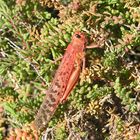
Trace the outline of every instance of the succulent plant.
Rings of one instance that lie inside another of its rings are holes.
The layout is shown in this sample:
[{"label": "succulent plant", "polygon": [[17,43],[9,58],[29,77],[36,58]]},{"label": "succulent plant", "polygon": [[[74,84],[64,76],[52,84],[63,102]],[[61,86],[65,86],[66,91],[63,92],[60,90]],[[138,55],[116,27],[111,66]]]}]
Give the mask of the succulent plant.
[{"label": "succulent plant", "polygon": [[[140,113],[140,100],[139,96],[140,86],[140,67],[139,63],[140,59],[140,51],[139,47],[140,43],[140,23],[139,6],[140,2],[137,0],[93,0],[43,0],[15,0],[8,1],[0,0],[0,139],[16,138],[20,135],[22,137],[32,139],[44,137],[51,140],[64,139],[72,139],[76,138],[83,139],[130,139],[140,139],[140,133],[139,119]],[[88,41],[88,46],[98,46],[98,48],[90,49],[86,50],[86,68],[81,72],[79,82],[69,97],[65,104],[60,105],[49,124],[44,134],[35,132],[31,125],[32,122],[47,90],[60,61],[56,61],[63,55],[68,44],[70,43],[72,34],[78,30],[83,31],[87,35]]]}]

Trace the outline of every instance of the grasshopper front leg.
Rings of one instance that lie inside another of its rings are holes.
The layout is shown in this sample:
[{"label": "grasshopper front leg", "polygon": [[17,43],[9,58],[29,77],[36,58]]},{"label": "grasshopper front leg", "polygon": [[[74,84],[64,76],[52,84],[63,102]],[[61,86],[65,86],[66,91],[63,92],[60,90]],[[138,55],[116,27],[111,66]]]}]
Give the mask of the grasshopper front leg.
[{"label": "grasshopper front leg", "polygon": [[81,64],[83,61],[84,57],[84,53],[79,53],[77,56],[76,60],[75,61],[75,66],[73,71],[69,79],[66,89],[62,98],[60,102],[63,103],[65,102],[71,91],[75,85],[78,80],[81,70]]}]

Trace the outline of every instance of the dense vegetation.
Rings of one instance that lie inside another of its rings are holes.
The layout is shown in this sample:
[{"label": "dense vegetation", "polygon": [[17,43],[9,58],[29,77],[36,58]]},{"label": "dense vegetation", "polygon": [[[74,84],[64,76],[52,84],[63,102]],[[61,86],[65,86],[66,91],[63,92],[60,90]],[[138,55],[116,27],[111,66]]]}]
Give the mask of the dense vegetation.
[{"label": "dense vegetation", "polygon": [[47,140],[80,140],[84,139],[91,140],[140,140],[140,4],[139,0],[51,0],[0,0],[0,140],[6,139],[11,135],[18,135],[18,130],[27,131],[27,137],[35,134],[30,129],[30,124],[33,120],[47,90],[60,61],[55,61],[64,54],[65,49],[69,43],[74,32],[78,30],[85,32],[87,34],[89,45],[98,45],[100,48],[90,49],[86,50],[86,69],[81,73],[79,81],[76,87],[72,92],[65,104],[59,106],[44,135],[40,134],[39,137],[47,137]]}]

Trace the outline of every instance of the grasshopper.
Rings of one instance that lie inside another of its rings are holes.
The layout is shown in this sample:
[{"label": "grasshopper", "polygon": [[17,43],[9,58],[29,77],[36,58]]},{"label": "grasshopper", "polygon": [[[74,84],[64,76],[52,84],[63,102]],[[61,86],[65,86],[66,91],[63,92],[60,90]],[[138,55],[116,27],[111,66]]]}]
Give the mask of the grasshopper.
[{"label": "grasshopper", "polygon": [[60,103],[64,103],[77,82],[81,71],[81,67],[84,59],[85,58],[84,54],[87,43],[87,39],[84,33],[78,31],[74,33],[73,37],[72,35],[72,40],[71,42],[67,47],[64,55],[52,82],[49,88],[46,93],[46,95],[40,108],[35,118],[34,123],[37,129],[40,130],[44,128],[48,123],[55,112],[57,108]]}]

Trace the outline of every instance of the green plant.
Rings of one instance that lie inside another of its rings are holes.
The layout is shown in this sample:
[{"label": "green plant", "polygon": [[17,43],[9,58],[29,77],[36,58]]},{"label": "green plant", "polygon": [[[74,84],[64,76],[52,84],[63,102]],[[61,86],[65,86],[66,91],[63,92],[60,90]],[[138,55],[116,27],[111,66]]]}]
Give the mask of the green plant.
[{"label": "green plant", "polygon": [[[131,138],[130,134],[135,138],[136,134],[133,130],[139,123],[136,118],[139,116],[139,107],[138,109],[139,99],[138,97],[139,93],[139,46],[140,42],[139,23],[140,19],[139,12],[139,0],[93,0],[83,0],[79,1],[67,0],[54,1],[50,0],[30,1],[24,0],[8,1],[0,0],[0,106],[3,106],[5,113],[4,118],[9,127],[14,128],[23,128],[25,124],[30,125],[30,122],[34,120],[34,117],[43,99],[55,72],[60,62],[56,60],[62,57],[67,46],[71,42],[71,37],[76,30],[84,31],[88,39],[88,45],[95,45],[99,48],[89,49],[86,50],[86,69],[81,73],[79,82],[69,97],[65,104],[60,105],[53,117],[48,126],[51,130],[47,135],[53,135],[53,139],[65,139],[77,136],[84,139],[89,139],[94,137],[94,139],[107,139],[112,138],[116,139]],[[0,130],[0,139],[5,139],[8,137]],[[1,126],[7,131],[7,127],[5,124]],[[128,124],[127,117],[132,124]],[[136,125],[132,125],[134,121]]]}]

